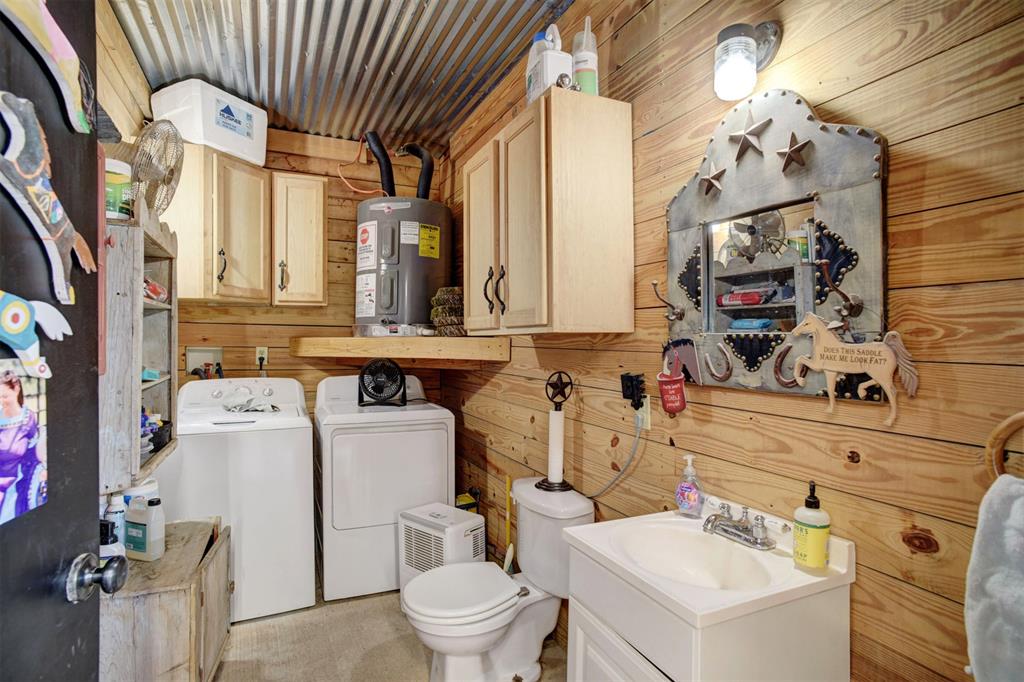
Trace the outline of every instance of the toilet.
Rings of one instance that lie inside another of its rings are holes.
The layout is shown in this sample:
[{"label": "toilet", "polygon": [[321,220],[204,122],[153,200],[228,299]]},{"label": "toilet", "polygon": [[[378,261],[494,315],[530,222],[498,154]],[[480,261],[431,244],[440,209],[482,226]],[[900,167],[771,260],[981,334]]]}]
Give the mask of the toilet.
[{"label": "toilet", "polygon": [[543,640],[555,627],[562,598],[568,598],[568,575],[569,547],[562,537],[562,528],[593,522],[593,502],[574,490],[553,491],[537,488],[540,477],[515,480],[512,493],[518,508],[518,528],[516,554],[522,572],[511,577],[493,562],[458,563],[437,567],[412,579],[401,592],[402,608],[420,640],[434,652],[431,668],[431,682],[511,680],[516,676],[526,682],[538,681],[541,671],[539,661]]}]

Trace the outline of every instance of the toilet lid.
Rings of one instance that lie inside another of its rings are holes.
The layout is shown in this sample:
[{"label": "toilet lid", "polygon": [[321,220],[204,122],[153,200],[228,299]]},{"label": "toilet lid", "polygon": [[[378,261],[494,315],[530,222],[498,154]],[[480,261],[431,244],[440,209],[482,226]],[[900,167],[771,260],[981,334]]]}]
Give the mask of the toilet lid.
[{"label": "toilet lid", "polygon": [[495,563],[485,561],[444,565],[426,572],[410,581],[402,591],[402,598],[408,608],[419,614],[433,618],[453,619],[501,610],[496,607],[513,605],[521,587]]}]

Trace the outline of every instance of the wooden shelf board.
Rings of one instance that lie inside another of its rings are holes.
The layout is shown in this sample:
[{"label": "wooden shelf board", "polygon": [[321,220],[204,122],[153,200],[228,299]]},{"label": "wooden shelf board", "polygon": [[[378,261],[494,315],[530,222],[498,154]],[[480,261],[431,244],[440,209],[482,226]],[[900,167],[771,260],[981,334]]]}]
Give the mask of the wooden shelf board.
[{"label": "wooden shelf board", "polygon": [[113,599],[122,599],[180,589],[189,585],[194,578],[194,574],[204,555],[211,535],[214,529],[214,523],[206,521],[184,521],[166,524],[166,552],[160,560],[153,562],[129,560],[130,568],[128,577],[122,589],[109,597]]},{"label": "wooden shelf board", "polygon": [[742,311],[761,310],[777,308],[795,308],[795,302],[781,302],[779,303],[771,303],[744,305],[716,306],[716,310],[723,313],[727,313],[733,311]]},{"label": "wooden shelf board", "polygon": [[171,305],[167,303],[162,303],[143,296],[143,309],[149,311],[167,311],[171,309]]},{"label": "wooden shelf board", "polygon": [[378,357],[388,357],[394,359],[417,359],[424,358],[444,360],[462,360],[480,362],[510,362],[511,342],[510,337],[291,337],[290,342],[290,354],[299,357],[367,358]]},{"label": "wooden shelf board", "polygon": [[171,374],[163,375],[159,379],[146,381],[142,381],[142,390],[146,390],[166,382],[169,381]]},{"label": "wooden shelf board", "polygon": [[171,438],[165,446],[160,450],[153,453],[140,467],[138,473],[132,477],[133,485],[143,482],[152,475],[162,462],[166,460],[176,449],[178,445],[178,438]]}]

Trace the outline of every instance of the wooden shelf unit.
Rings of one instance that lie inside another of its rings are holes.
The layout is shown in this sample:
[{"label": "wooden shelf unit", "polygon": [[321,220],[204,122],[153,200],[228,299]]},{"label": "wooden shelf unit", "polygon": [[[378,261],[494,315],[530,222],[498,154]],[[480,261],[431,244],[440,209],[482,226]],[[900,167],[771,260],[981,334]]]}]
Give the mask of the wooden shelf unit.
[{"label": "wooden shelf unit", "polygon": [[[142,454],[140,450],[140,413],[143,407],[167,420],[174,418],[177,389],[177,303],[175,261],[177,250],[177,236],[141,205],[134,220],[106,220],[105,266],[102,272],[105,278],[105,320],[106,370],[100,377],[99,413],[100,419],[100,494],[106,494],[130,487],[152,473],[151,461],[163,459],[174,448],[169,444],[160,451]],[[170,300],[163,304],[144,295],[143,280],[147,276],[166,287],[170,294]],[[143,366],[158,370],[161,378],[149,381],[140,380]],[[171,443],[175,443],[172,425]]]},{"label": "wooden shelf unit", "polygon": [[455,337],[421,336],[417,337],[291,337],[290,342],[290,355],[300,357],[362,358],[385,357],[396,359],[429,359],[449,361],[488,362],[509,363],[511,355],[511,342],[510,338],[490,337]]}]

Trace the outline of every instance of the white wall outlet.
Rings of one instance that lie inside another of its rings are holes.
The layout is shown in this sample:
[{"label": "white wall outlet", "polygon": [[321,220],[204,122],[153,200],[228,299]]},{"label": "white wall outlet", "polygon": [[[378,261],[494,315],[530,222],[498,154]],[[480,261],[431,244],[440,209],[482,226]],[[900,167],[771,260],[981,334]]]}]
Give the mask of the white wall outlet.
[{"label": "white wall outlet", "polygon": [[642,430],[651,430],[651,409],[650,404],[651,396],[644,396],[642,407],[636,412],[641,415],[642,423]]},{"label": "white wall outlet", "polygon": [[269,363],[269,351],[268,347],[256,347],[255,362],[257,369],[260,365],[260,360],[261,356],[264,359],[263,364],[264,369]]}]

